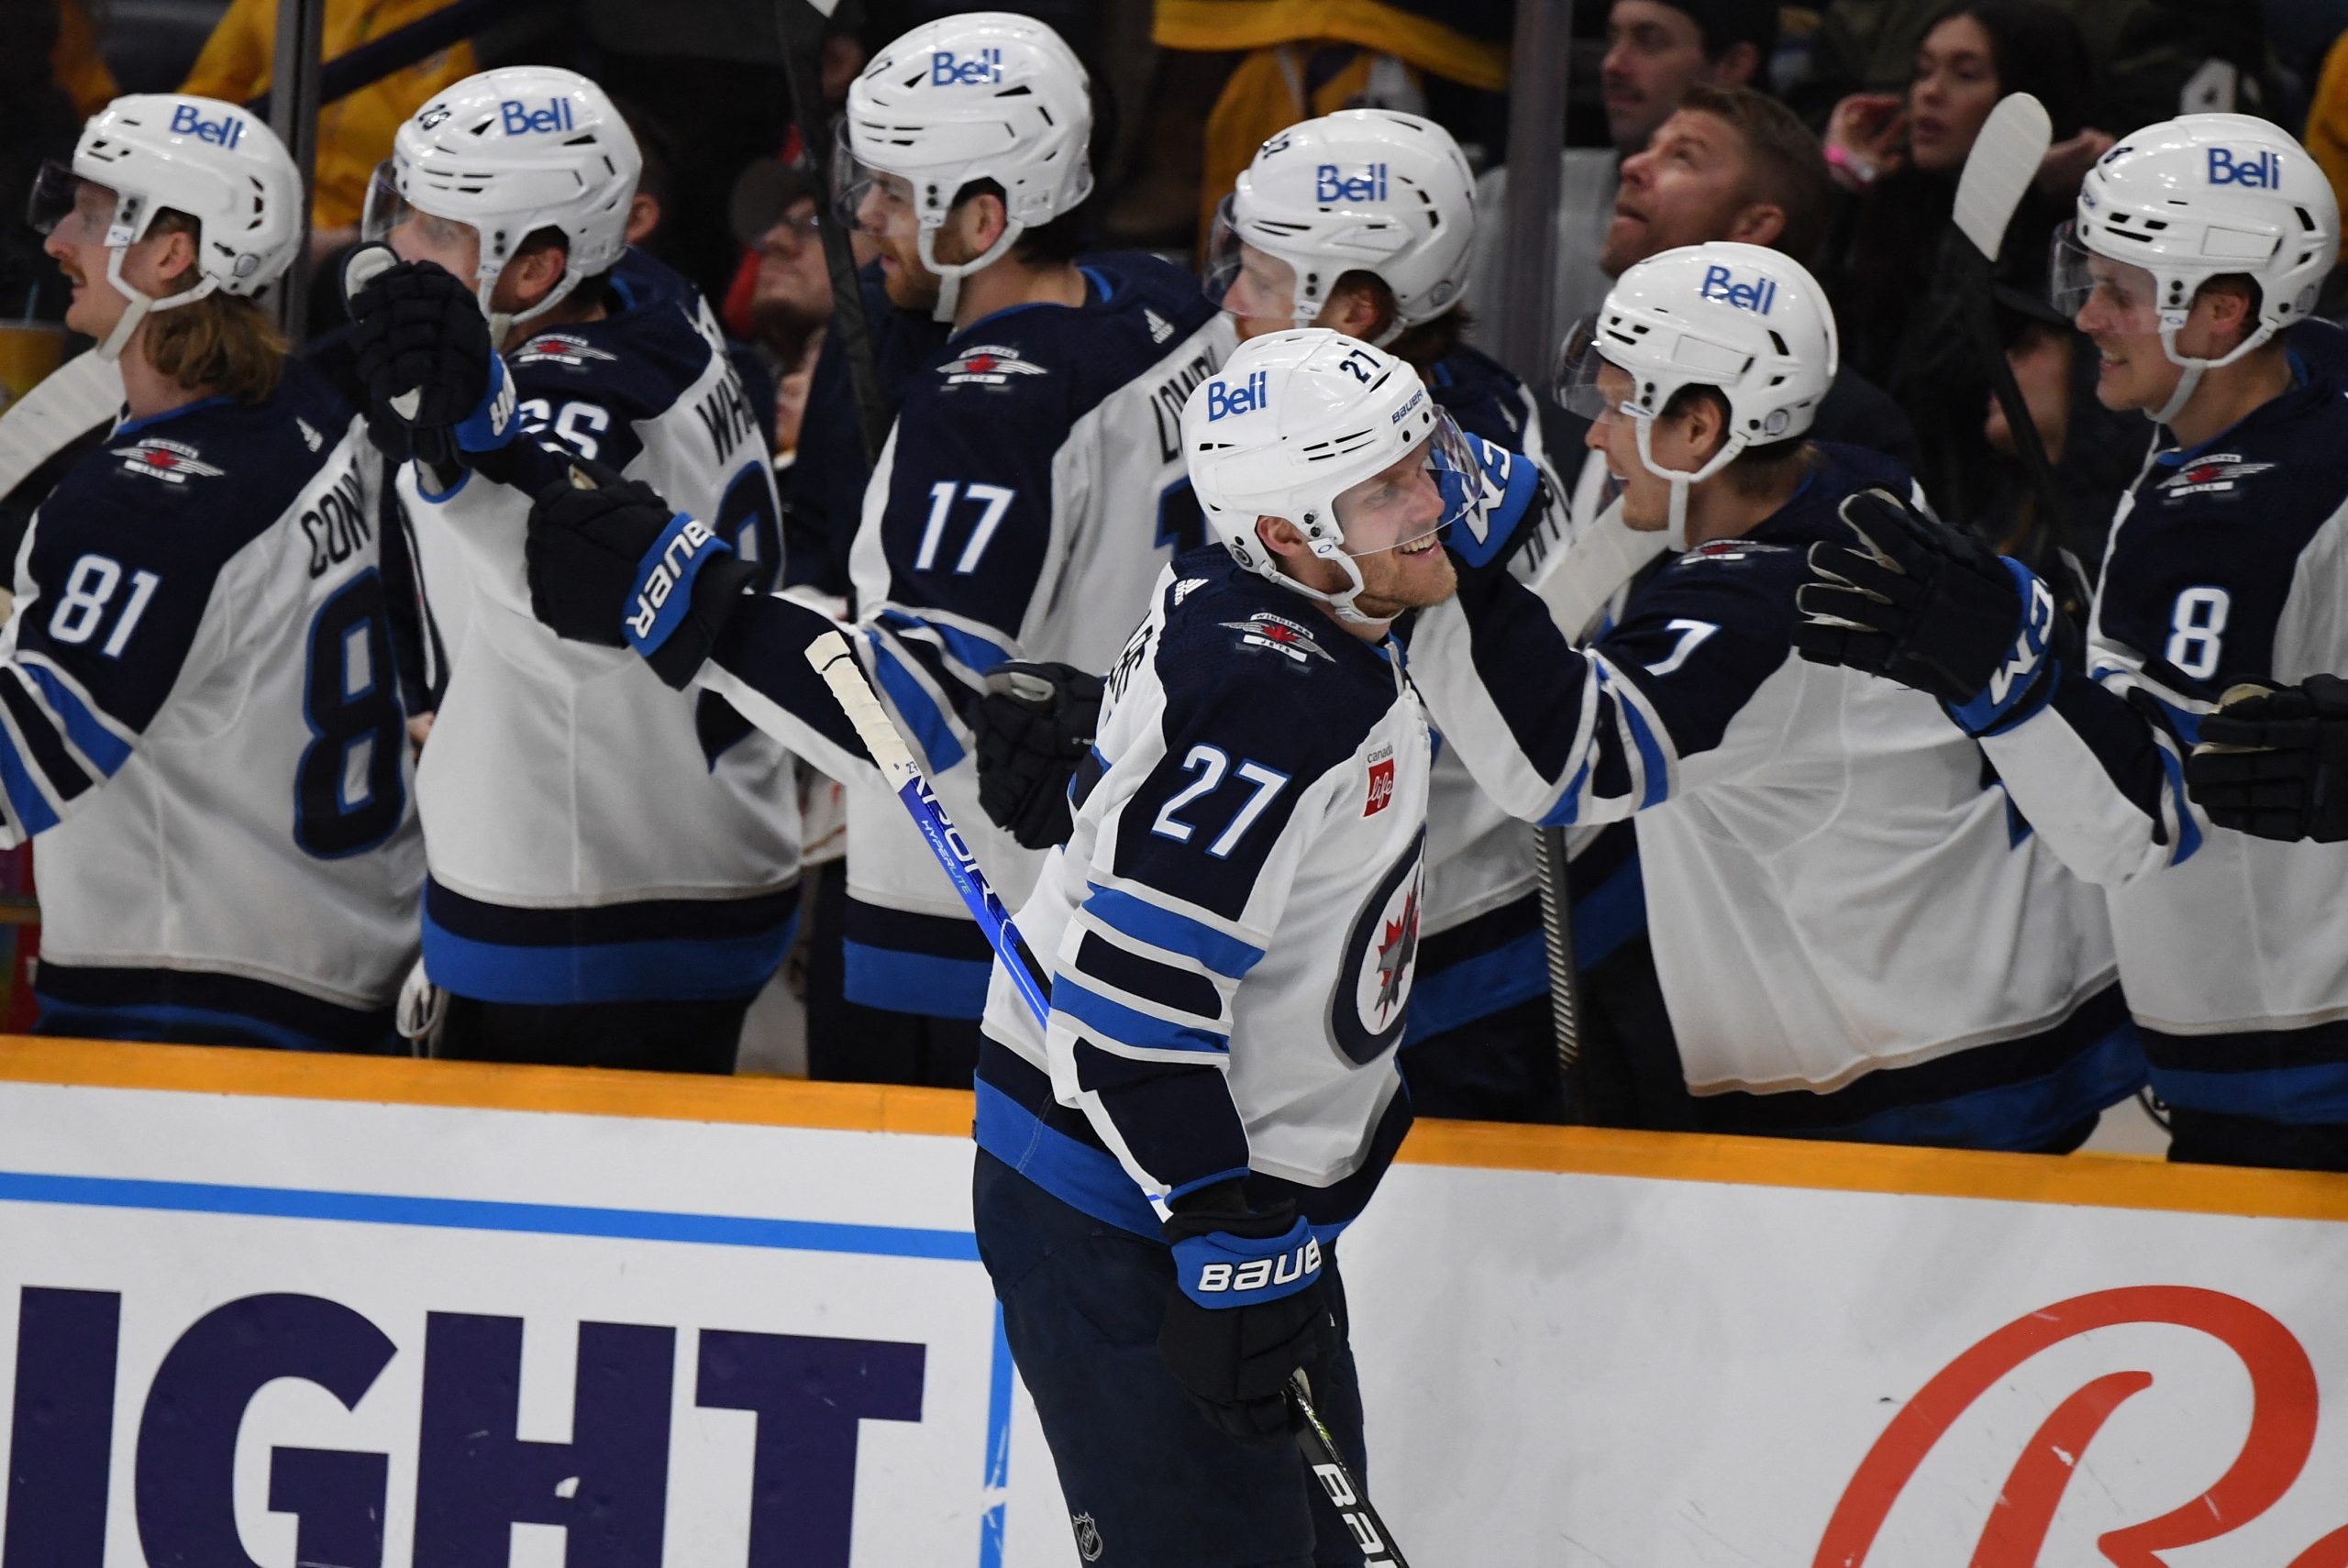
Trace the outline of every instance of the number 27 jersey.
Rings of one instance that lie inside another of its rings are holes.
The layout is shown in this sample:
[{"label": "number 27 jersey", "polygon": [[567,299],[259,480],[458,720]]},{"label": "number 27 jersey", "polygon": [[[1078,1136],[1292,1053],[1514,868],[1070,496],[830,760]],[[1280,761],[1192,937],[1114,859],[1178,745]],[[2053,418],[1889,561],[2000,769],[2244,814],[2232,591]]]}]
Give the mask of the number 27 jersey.
[{"label": "number 27 jersey", "polygon": [[376,540],[374,500],[360,477],[372,454],[348,405],[298,363],[288,363],[278,390],[258,405],[215,398],[121,426],[67,475],[37,513],[17,563],[15,612],[0,635],[0,776],[8,843],[37,835],[44,945],[38,983],[46,1030],[157,1038],[231,1037],[299,1046],[370,1046],[388,1040],[389,1008],[415,946],[415,898],[423,870]]}]

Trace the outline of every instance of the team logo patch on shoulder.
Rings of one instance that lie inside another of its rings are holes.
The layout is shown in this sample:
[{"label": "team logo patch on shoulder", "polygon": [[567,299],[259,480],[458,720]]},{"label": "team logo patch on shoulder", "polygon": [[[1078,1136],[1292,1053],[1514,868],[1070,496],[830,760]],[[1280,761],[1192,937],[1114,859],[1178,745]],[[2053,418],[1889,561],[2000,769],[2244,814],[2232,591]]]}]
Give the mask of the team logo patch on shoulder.
[{"label": "team logo patch on shoulder", "polygon": [[1680,558],[1682,563],[1729,563],[1785,552],[1786,547],[1738,539],[1712,541],[1684,553]]},{"label": "team logo patch on shoulder", "polygon": [[575,336],[552,333],[539,335],[525,343],[515,354],[514,362],[517,364],[549,362],[580,368],[589,361],[616,361],[616,355],[593,347]]},{"label": "team logo patch on shoulder", "polygon": [[191,477],[218,477],[223,470],[201,460],[195,447],[158,437],[143,437],[131,447],[112,449],[112,454],[123,458],[126,471],[142,473],[173,485],[184,485]]},{"label": "team logo patch on shoulder", "polygon": [[2244,462],[2237,453],[2208,454],[2184,466],[2155,487],[2165,502],[2193,495],[2229,494],[2237,491],[2242,480],[2272,469],[2275,464],[2263,462]]},{"label": "team logo patch on shoulder", "polygon": [[1049,374],[1045,368],[1024,359],[1015,348],[995,345],[975,346],[958,358],[938,367],[947,387],[969,383],[995,387],[1004,386],[1014,377],[1031,377]]},{"label": "team logo patch on shoulder", "polygon": [[1258,612],[1246,621],[1220,624],[1237,634],[1241,648],[1268,650],[1301,667],[1315,658],[1335,663],[1334,658],[1303,626],[1270,612]]}]

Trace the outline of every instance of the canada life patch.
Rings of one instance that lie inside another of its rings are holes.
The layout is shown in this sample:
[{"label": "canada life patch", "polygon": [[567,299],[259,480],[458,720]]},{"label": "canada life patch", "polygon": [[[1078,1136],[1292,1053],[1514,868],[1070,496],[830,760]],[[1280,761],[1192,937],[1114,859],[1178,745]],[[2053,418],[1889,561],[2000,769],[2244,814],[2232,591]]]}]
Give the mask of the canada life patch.
[{"label": "canada life patch", "polygon": [[1395,764],[1390,751],[1382,759],[1370,760],[1368,772],[1368,792],[1363,817],[1374,815],[1387,809],[1392,801],[1395,784]]}]

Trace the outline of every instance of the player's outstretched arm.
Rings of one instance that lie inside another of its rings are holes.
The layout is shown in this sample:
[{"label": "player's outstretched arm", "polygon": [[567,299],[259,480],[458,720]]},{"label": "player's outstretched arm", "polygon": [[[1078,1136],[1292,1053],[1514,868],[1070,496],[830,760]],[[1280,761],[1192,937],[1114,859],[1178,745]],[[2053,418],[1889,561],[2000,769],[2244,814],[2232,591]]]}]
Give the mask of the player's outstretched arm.
[{"label": "player's outstretched arm", "polygon": [[2238,686],[2226,693],[2217,712],[2201,719],[2198,743],[2185,764],[2187,792],[2216,823],[2243,833],[2282,841],[2348,842],[2348,681],[2333,675],[2317,675],[2294,687]]},{"label": "player's outstretched arm", "polygon": [[1885,491],[1871,490],[1846,500],[1841,513],[1852,544],[1813,544],[1797,594],[1796,650],[1813,662],[1841,665],[1899,682],[1939,699],[1954,721],[1979,741],[2021,812],[2074,874],[2100,884],[2121,883],[2190,856],[2204,831],[2185,794],[2175,695],[2158,691],[2121,649],[2089,650],[2061,614],[2047,586],[2023,567]]},{"label": "player's outstretched arm", "polygon": [[818,635],[842,629],[828,617],[786,598],[746,591],[758,573],[701,521],[673,510],[649,487],[582,464],[540,491],[531,511],[525,549],[530,603],[538,619],[564,638],[633,650],[670,686],[681,690],[697,680],[728,699],[752,723],[836,778],[871,759],[828,690],[806,663],[803,651]]}]

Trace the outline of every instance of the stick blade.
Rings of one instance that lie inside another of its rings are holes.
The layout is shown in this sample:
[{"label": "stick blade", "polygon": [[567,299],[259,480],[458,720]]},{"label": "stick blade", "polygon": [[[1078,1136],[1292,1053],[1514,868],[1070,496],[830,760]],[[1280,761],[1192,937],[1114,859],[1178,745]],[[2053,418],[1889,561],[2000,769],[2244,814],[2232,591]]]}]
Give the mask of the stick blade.
[{"label": "stick blade", "polygon": [[2043,105],[2030,94],[2015,93],[2001,99],[1985,121],[1961,174],[1953,211],[1955,224],[1985,259],[1993,263],[1998,259],[2006,228],[2036,174],[2053,140],[2051,121]]}]

